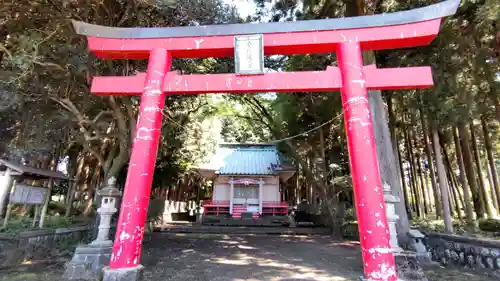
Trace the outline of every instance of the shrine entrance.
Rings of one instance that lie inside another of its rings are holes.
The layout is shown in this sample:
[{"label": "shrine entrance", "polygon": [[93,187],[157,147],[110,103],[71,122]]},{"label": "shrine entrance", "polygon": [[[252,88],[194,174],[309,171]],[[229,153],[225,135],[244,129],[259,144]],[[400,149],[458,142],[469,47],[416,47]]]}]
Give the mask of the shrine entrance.
[{"label": "shrine entrance", "polygon": [[[319,20],[257,24],[241,24],[164,28],[118,28],[98,26],[80,22],[73,22],[76,32],[88,37],[88,47],[97,57],[105,59],[149,59],[147,73],[123,77],[93,77],[91,92],[98,95],[141,95],[140,109],[111,260],[108,268],[104,269],[104,280],[136,280],[144,268],[140,264],[141,248],[155,162],[159,142],[165,96],[172,94],[290,92],[318,92],[337,91],[341,92],[358,222],[364,269],[366,280],[397,280],[394,258],[389,241],[389,232],[376,151],[368,94],[368,90],[404,89],[430,87],[433,83],[430,67],[417,67],[377,69],[375,65],[363,65],[362,51],[389,49],[427,45],[437,36],[442,18],[454,14],[460,1],[449,0],[434,5],[409,11],[381,15]],[[339,67],[328,67],[323,71],[265,73],[263,56],[324,53],[336,52]],[[235,56],[236,73],[223,74],[183,75],[170,71],[172,58],[230,57]]]},{"label": "shrine entrance", "polygon": [[[232,199],[234,205],[241,205],[239,206],[258,208],[259,206],[259,186],[257,185],[247,185],[249,186],[241,185],[235,185],[234,188],[234,195]],[[258,212],[258,209],[256,209],[252,212]]]}]

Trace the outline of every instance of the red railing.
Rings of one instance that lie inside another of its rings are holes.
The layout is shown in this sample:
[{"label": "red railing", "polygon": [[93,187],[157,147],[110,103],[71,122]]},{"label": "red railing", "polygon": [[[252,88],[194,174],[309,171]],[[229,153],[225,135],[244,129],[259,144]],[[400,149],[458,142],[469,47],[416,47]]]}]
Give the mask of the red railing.
[{"label": "red railing", "polygon": [[224,214],[229,214],[229,207],[230,203],[229,200],[204,200],[203,203],[204,214],[213,214],[217,215]]},{"label": "red railing", "polygon": [[[203,203],[204,210],[204,214],[211,214],[216,215],[225,214],[229,214],[229,207],[230,203],[229,200],[204,200]],[[279,201],[263,201],[263,209],[262,207],[263,214],[278,215],[288,215],[288,203]]]},{"label": "red railing", "polygon": [[287,202],[275,201],[263,201],[263,206],[265,207],[269,206],[270,207],[288,207],[288,203]]},{"label": "red railing", "polygon": [[273,201],[263,201],[263,214],[280,215],[287,215],[288,213],[288,204],[287,202]]},{"label": "red railing", "polygon": [[228,200],[204,200],[203,202],[203,206],[216,206],[229,207],[230,203],[230,201]]}]

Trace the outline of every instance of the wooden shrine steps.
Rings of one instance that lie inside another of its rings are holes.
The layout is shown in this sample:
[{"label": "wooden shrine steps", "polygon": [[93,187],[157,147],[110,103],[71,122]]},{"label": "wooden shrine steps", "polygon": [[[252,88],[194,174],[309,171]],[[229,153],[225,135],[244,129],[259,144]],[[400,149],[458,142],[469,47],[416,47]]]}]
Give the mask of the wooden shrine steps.
[{"label": "wooden shrine steps", "polygon": [[[232,217],[234,219],[241,219],[243,213],[247,212],[247,207],[245,206],[233,206]],[[259,218],[260,216],[258,212],[254,212],[256,213],[252,213],[252,218],[255,219]]]}]

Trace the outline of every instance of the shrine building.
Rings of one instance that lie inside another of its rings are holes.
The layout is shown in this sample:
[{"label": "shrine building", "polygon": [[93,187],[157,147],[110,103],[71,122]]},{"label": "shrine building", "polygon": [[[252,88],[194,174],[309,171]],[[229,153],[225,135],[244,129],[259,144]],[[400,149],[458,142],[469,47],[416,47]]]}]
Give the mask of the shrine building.
[{"label": "shrine building", "polygon": [[250,216],[254,219],[269,216],[286,216],[288,212],[288,205],[282,185],[294,175],[295,171],[293,167],[285,165],[284,159],[273,144],[220,144],[208,162],[198,168],[199,174],[213,182],[211,199],[203,201],[203,216],[214,216],[229,217],[233,219],[239,219]]}]

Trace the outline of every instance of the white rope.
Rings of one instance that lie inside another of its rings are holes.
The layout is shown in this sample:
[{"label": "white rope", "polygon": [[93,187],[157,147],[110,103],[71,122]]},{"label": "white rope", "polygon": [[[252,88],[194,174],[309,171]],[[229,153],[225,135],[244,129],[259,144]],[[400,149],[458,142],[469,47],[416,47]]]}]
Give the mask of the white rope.
[{"label": "white rope", "polygon": [[[304,136],[321,128],[325,126],[342,117],[344,113],[341,113],[329,120],[309,130],[295,135],[280,139],[268,142],[269,143],[277,143],[292,139],[299,137]],[[181,128],[185,129],[185,126],[180,125],[179,123],[174,120],[171,116],[163,111],[162,110],[162,115],[167,119],[171,121],[176,125]],[[337,126],[338,127],[341,125]]]},{"label": "white rope", "polygon": [[288,140],[296,138],[302,136],[304,136],[323,127],[324,126],[331,123],[336,120],[343,116],[343,113],[340,113],[335,117],[330,120],[323,123],[307,131],[288,137],[272,141],[269,143],[277,143]]}]

